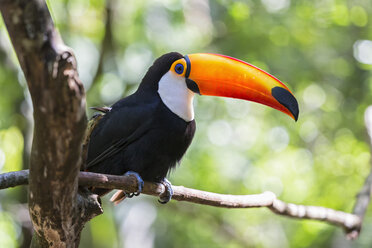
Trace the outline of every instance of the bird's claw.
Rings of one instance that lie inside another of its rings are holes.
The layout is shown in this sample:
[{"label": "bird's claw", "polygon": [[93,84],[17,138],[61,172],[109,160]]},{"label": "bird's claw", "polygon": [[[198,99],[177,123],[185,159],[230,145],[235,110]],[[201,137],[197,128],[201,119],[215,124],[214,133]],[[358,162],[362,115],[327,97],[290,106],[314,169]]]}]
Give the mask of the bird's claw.
[{"label": "bird's claw", "polygon": [[143,189],[144,183],[144,182],[138,173],[131,171],[129,171],[125,173],[125,176],[131,175],[136,177],[137,183],[137,187],[138,185],[137,191],[133,193],[129,193],[125,192],[125,197],[130,198],[134,197],[135,196],[139,196]]},{"label": "bird's claw", "polygon": [[139,196],[141,192],[127,193],[125,191],[125,197],[127,198],[131,198],[135,196]]},{"label": "bird's claw", "polygon": [[162,204],[164,204],[168,203],[171,199],[173,195],[173,192],[172,185],[165,177],[161,182],[164,186],[165,187],[165,191],[164,193],[160,195],[160,199],[158,199],[158,202]]}]

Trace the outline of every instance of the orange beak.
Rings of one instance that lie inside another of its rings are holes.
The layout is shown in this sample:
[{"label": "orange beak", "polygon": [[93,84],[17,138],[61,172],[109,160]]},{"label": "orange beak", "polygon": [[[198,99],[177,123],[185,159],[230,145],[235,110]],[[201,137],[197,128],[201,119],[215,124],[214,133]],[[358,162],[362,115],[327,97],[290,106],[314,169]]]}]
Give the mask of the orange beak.
[{"label": "orange beak", "polygon": [[243,61],[223,55],[200,53],[196,54],[185,55],[186,64],[187,62],[185,77],[189,89],[202,95],[206,95],[228,97],[242,99],[264,104],[280,111],[290,116],[297,121],[299,112],[297,100],[286,86],[273,76],[258,68]]}]

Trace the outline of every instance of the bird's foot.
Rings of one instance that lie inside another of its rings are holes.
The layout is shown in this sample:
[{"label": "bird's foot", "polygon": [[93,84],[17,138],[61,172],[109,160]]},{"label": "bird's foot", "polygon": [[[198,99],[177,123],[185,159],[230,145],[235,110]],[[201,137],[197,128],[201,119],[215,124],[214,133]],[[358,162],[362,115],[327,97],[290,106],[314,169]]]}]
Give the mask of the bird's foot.
[{"label": "bird's foot", "polygon": [[165,192],[160,195],[159,203],[164,204],[168,203],[171,199],[173,195],[173,193],[172,184],[165,178],[160,182],[164,185],[165,188]]},{"label": "bird's foot", "polygon": [[132,193],[129,193],[125,192],[125,197],[130,198],[132,198],[134,196],[139,196],[143,189],[144,183],[144,182],[138,173],[131,171],[129,171],[125,173],[125,176],[131,175],[135,177],[136,177],[138,187],[136,192]]}]

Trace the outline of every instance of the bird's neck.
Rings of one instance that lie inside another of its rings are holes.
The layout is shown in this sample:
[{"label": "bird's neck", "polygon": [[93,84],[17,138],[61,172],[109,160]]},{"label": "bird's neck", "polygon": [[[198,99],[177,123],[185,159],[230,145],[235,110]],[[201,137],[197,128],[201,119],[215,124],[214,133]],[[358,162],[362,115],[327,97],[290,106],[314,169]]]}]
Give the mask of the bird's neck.
[{"label": "bird's neck", "polygon": [[185,81],[183,77],[178,76],[171,72],[166,72],[159,82],[158,92],[161,99],[166,106],[175,114],[184,120],[188,122],[194,120],[194,112],[193,103],[194,93],[187,88]]}]

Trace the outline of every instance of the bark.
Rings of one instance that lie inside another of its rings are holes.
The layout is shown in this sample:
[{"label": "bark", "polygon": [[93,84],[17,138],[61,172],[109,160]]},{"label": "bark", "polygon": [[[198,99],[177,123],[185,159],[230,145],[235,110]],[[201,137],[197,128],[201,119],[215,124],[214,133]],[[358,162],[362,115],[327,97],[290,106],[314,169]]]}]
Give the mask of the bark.
[{"label": "bark", "polygon": [[[30,162],[29,191],[29,210],[35,232],[32,243],[34,247],[71,247],[78,246],[81,231],[85,222],[93,216],[101,212],[97,201],[94,214],[84,209],[91,200],[88,195],[78,197],[78,174],[82,163],[81,146],[86,125],[85,104],[85,94],[76,69],[76,61],[72,51],[64,44],[56,30],[45,2],[40,0],[0,0],[0,9],[29,88],[34,108],[34,134]],[[81,218],[81,210],[85,213],[93,215]]]}]

